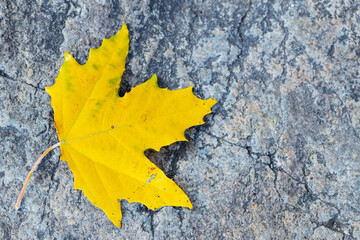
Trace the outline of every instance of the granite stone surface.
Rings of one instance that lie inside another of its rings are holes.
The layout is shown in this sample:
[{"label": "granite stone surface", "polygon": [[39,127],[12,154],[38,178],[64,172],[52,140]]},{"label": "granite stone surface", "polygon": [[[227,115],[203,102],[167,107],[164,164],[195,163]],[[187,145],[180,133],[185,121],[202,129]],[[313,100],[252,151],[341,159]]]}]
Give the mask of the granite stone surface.
[{"label": "granite stone surface", "polygon": [[[352,0],[287,0],[217,0],[201,1],[169,0],[165,1],[143,0],[90,0],[2,0],[0,7],[0,239],[347,239],[360,239],[360,2]],[[194,93],[201,98],[214,98],[219,101],[213,108],[213,113],[205,117],[207,123],[185,131],[189,142],[181,142],[162,148],[159,153],[148,149],[145,154],[183,189],[193,203],[194,209],[166,207],[156,211],[149,210],[141,204],[122,201],[123,216],[121,229],[116,228],[101,210],[91,204],[82,192],[73,188],[73,176],[66,162],[59,161],[60,149],[53,151],[42,162],[32,178],[20,209],[16,211],[13,206],[28,172],[41,152],[58,141],[49,96],[43,88],[53,84],[63,60],[63,52],[68,51],[83,65],[87,60],[89,49],[99,47],[103,38],[113,36],[125,22],[130,30],[130,47],[120,92],[128,91],[157,73],[161,87],[176,89],[194,86]]]}]

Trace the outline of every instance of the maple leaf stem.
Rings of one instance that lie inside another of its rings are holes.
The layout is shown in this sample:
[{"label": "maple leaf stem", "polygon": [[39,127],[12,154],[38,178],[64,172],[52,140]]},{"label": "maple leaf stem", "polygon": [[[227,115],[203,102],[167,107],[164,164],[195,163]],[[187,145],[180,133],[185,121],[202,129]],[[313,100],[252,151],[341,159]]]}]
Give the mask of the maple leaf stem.
[{"label": "maple leaf stem", "polygon": [[27,178],[25,181],[21,191],[17,200],[17,202],[15,206],[15,209],[17,209],[19,208],[25,191],[31,176],[32,176],[33,172],[35,171],[37,167],[40,163],[43,158],[51,151],[55,148],[60,146],[60,142],[58,142],[50,147],[45,151],[42,154],[37,160],[33,166],[27,177]]}]

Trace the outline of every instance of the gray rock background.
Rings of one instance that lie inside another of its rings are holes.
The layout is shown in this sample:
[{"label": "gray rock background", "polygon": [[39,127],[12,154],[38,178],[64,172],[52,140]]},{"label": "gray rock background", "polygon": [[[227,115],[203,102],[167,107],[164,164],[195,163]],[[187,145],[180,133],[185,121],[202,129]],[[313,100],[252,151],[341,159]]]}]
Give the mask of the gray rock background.
[{"label": "gray rock background", "polygon": [[[292,1],[270,0],[196,1],[173,0],[163,1],[39,0],[35,1],[2,0],[0,6],[0,239],[360,239],[360,74],[360,3],[350,0],[316,0]],[[58,140],[54,126],[50,98],[43,88],[53,84],[63,60],[63,51],[69,51],[81,64],[86,62],[89,49],[98,47],[104,37],[109,37],[116,33],[123,23],[127,23],[130,31],[130,50],[121,89],[126,90],[145,81],[154,73],[158,74],[160,86],[176,89],[193,85],[195,94],[203,98],[216,98],[219,102],[213,109],[213,114],[207,116],[205,125],[194,127],[186,132],[189,142],[181,142],[162,148],[159,153],[149,150],[145,153],[187,193],[194,206],[193,210],[168,206],[154,212],[139,204],[132,204],[122,201],[123,217],[121,230],[115,227],[101,210],[93,206],[80,191],[73,189],[73,177],[66,163],[59,161],[59,149],[49,154],[32,177],[20,210],[16,211],[13,207],[26,175],[41,152]]]}]

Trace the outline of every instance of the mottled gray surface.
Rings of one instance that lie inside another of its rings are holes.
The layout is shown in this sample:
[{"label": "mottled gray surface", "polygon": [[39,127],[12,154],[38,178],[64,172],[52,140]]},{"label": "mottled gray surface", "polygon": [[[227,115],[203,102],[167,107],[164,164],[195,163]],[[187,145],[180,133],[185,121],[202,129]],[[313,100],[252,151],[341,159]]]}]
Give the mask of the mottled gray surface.
[{"label": "mottled gray surface", "polygon": [[[273,0],[193,1],[173,0],[163,1],[39,0],[35,1],[1,0],[0,8],[0,239],[247,239],[360,239],[360,67],[360,4],[355,0],[319,0],[289,1]],[[117,229],[100,209],[93,206],[80,191],[73,189],[73,177],[66,163],[59,161],[59,149],[48,155],[33,176],[20,210],[16,212],[13,207],[23,181],[38,155],[49,146],[58,141],[53,123],[53,113],[45,87],[53,84],[63,60],[63,51],[69,51],[81,63],[86,63],[89,47],[98,47],[104,37],[109,37],[116,33],[123,23],[127,23],[130,31],[130,49],[125,74],[123,78],[124,89],[140,84],[156,72],[161,86],[176,89],[193,85],[195,94],[203,98],[216,98],[220,102],[213,108],[214,113],[206,117],[207,124],[186,131],[189,142],[178,143],[163,148],[159,153],[149,150],[146,154],[187,193],[194,206],[193,210],[182,208],[166,207],[153,212],[142,205],[122,202],[123,212],[122,229]]]}]

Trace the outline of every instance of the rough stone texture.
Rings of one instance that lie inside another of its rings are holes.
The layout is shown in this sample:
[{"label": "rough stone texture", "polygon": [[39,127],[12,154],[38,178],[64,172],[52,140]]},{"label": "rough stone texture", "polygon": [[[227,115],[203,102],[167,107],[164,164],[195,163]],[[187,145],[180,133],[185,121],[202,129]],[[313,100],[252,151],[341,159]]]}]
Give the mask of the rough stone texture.
[{"label": "rough stone texture", "polygon": [[[0,239],[264,239],[360,239],[360,74],[360,3],[350,0],[318,0],[290,1],[272,0],[194,1],[174,0],[162,1],[40,0],[34,1],[2,0],[0,7]],[[213,108],[214,113],[206,117],[207,124],[192,128],[186,132],[189,143],[178,143],[163,148],[159,153],[149,150],[145,153],[182,187],[193,202],[194,209],[167,207],[153,212],[142,205],[122,202],[124,216],[121,229],[115,228],[102,211],[92,205],[79,190],[73,190],[73,177],[66,163],[59,161],[59,149],[48,155],[33,176],[20,210],[15,211],[13,207],[23,181],[38,155],[57,140],[49,97],[43,87],[53,84],[63,60],[63,51],[69,51],[81,63],[86,63],[89,47],[98,47],[104,37],[109,37],[116,33],[123,23],[127,23],[131,34],[129,55],[121,91],[145,82],[154,72],[158,75],[161,86],[176,89],[193,85],[195,94],[203,98],[216,98],[220,102]]]}]

